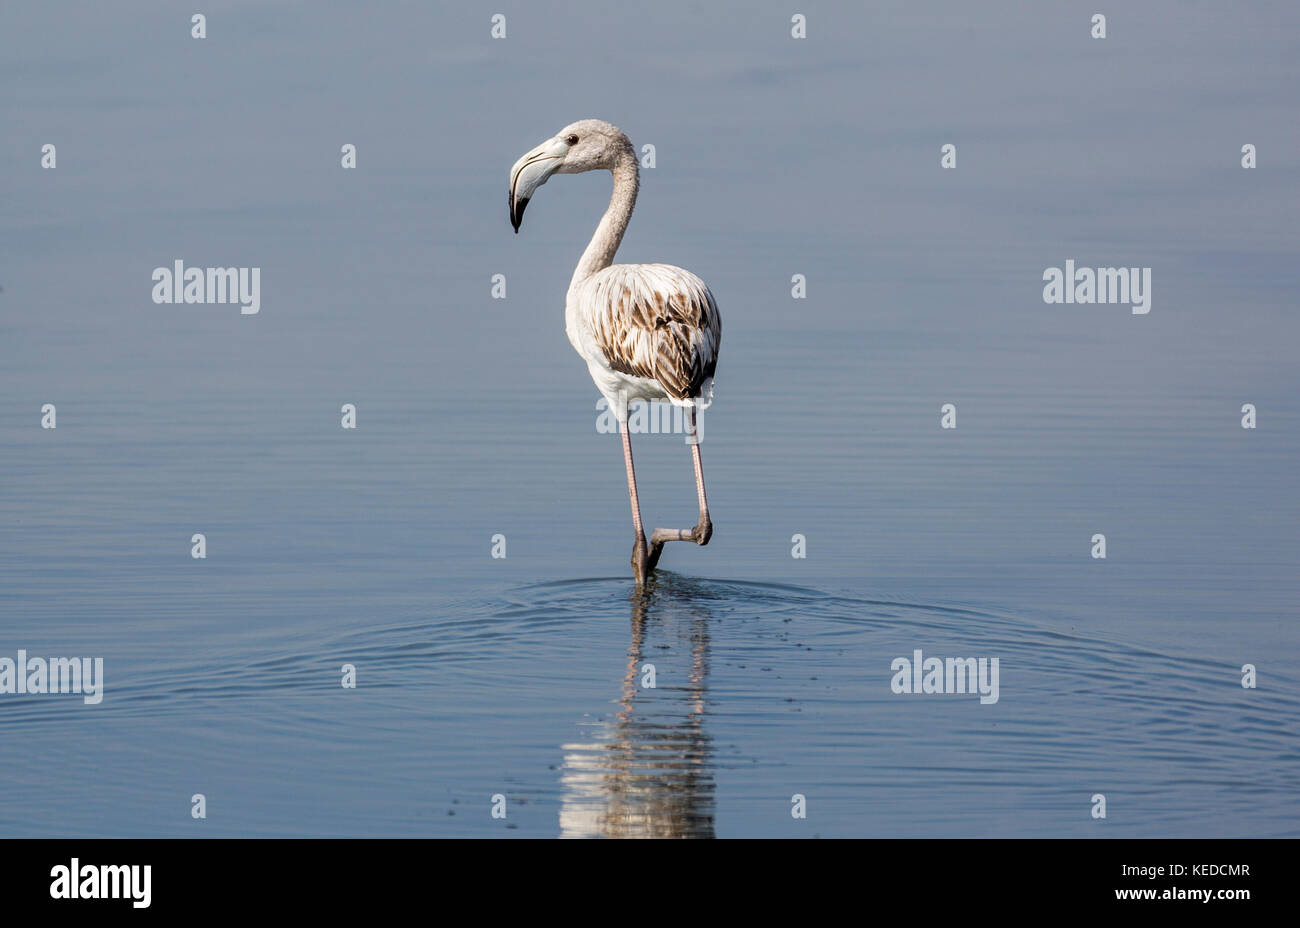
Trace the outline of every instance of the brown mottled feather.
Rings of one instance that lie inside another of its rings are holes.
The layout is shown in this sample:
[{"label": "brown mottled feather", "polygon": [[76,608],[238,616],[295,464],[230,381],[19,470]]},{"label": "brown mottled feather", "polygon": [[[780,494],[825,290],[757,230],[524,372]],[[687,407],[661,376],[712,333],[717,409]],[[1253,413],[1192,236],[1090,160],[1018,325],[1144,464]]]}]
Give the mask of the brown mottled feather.
[{"label": "brown mottled feather", "polygon": [[683,400],[698,396],[705,381],[714,376],[720,342],[721,324],[719,311],[707,286],[696,276],[672,265],[616,265],[598,272],[586,283],[592,298],[588,303],[587,322],[594,339],[613,371],[657,381],[670,397]]}]

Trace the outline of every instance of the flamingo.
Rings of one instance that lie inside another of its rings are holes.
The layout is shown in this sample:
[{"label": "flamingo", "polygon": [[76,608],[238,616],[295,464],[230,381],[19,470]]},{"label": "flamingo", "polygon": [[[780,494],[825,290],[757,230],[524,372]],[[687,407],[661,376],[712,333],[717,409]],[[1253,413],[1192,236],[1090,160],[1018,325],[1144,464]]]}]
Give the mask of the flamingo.
[{"label": "flamingo", "polygon": [[[712,535],[697,430],[697,412],[710,404],[720,342],[721,319],[714,297],[701,278],[679,267],[663,264],[611,264],[631,218],[639,186],[639,164],[630,138],[618,128],[602,120],[588,119],[572,123],[522,156],[510,170],[510,221],[518,234],[524,211],[535,191],[553,175],[609,170],[614,178],[611,200],[572,276],[565,302],[566,334],[578,354],[586,361],[590,375],[619,421],[635,535],[631,566],[638,587],[643,587],[654,570],[666,541],[683,540],[706,546]],[[687,437],[692,452],[700,521],[689,530],[656,528],[647,543],[641,515],[628,424],[628,403],[665,400],[684,408]]]}]

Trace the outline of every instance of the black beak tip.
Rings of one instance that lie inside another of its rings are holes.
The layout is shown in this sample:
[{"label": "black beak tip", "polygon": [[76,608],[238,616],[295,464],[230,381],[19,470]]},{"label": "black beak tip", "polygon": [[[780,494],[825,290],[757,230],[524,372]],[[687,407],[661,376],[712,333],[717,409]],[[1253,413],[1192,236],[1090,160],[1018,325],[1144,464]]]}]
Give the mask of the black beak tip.
[{"label": "black beak tip", "polygon": [[529,199],[523,198],[516,201],[512,199],[511,204],[510,216],[512,225],[515,233],[518,234],[524,212]]}]

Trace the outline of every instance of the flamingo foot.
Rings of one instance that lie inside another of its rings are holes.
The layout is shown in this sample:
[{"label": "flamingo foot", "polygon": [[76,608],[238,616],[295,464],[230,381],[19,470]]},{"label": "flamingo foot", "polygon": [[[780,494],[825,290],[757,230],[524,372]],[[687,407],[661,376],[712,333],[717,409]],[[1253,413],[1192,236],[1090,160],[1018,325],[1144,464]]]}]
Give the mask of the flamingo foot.
[{"label": "flamingo foot", "polygon": [[638,587],[644,586],[654,569],[654,565],[658,559],[658,549],[656,549],[652,560],[648,552],[646,540],[643,533],[638,533],[634,543],[634,547],[631,560],[635,579]]},{"label": "flamingo foot", "polygon": [[693,528],[688,530],[683,530],[659,528],[653,531],[650,541],[650,548],[647,566],[649,571],[653,571],[656,566],[665,544],[670,541],[691,541],[700,546],[707,545],[712,535],[712,522],[705,518]]}]

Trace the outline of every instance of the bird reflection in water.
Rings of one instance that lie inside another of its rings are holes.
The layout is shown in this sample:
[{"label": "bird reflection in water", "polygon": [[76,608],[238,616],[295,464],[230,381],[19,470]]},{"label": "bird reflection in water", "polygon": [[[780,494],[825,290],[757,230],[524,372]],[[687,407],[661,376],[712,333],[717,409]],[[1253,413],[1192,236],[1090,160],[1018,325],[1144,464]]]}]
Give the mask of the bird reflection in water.
[{"label": "bird reflection in water", "polygon": [[[582,723],[588,741],[563,745],[561,837],[714,837],[715,784],[712,769],[712,744],[705,728],[709,638],[708,591],[699,582],[661,572],[647,585],[631,593],[631,638],[617,711],[612,717]],[[654,665],[656,687],[643,687],[647,663]]]}]

